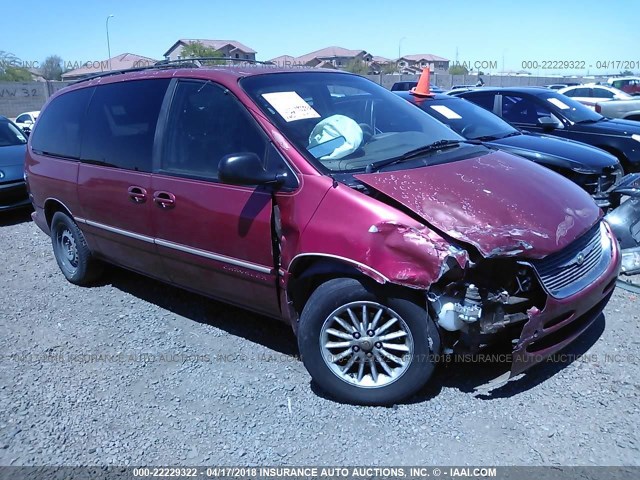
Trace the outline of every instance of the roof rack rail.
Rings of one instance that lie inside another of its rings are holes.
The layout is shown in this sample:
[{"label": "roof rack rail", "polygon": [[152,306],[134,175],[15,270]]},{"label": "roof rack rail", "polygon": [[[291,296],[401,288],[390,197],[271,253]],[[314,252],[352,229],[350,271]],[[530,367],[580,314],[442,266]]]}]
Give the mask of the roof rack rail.
[{"label": "roof rack rail", "polygon": [[207,62],[213,62],[213,64],[218,66],[229,65],[229,62],[241,64],[255,64],[275,67],[276,65],[270,62],[261,61],[249,59],[242,59],[231,57],[190,57],[174,60],[161,60],[152,65],[127,69],[111,70],[80,79],[71,84],[76,84],[93,80],[99,78],[128,73],[135,72],[158,69],[185,68],[199,68],[203,66],[209,66]]},{"label": "roof rack rail", "polygon": [[214,65],[223,65],[226,63],[217,63],[220,62],[225,62],[246,63],[264,65],[276,65],[270,62],[261,61],[250,59],[245,59],[230,57],[188,57],[172,60],[162,60],[154,64],[159,66],[170,65],[186,63],[201,66],[202,62],[214,62]]}]

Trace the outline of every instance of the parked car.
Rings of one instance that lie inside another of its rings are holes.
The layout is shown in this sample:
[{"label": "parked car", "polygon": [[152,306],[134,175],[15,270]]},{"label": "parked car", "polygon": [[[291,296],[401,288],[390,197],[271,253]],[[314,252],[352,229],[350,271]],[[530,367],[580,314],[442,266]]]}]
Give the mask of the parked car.
[{"label": "parked car", "polygon": [[51,96],[29,139],[26,166],[36,225],[51,235],[54,255],[64,276],[74,284],[90,284],[100,273],[99,261],[107,261],[184,288],[289,322],[296,333],[303,362],[318,386],[340,400],[364,404],[391,404],[409,397],[427,382],[443,347],[472,352],[499,338],[514,339],[512,375],[517,375],[573,341],[595,321],[612,294],[620,266],[619,247],[601,211],[585,191],[563,177],[528,160],[469,141],[384,88],[360,76],[338,71],[274,70],[270,68],[167,68],[110,74],[74,84]]},{"label": "parked car", "polygon": [[529,87],[485,88],[481,90],[466,91],[452,94],[471,101],[501,117],[516,127],[525,130],[567,138],[592,145],[614,154],[620,160],[625,172],[640,172],[640,123],[621,119],[608,119],[578,102],[564,95],[550,90]]},{"label": "parked car", "polygon": [[630,120],[640,120],[640,99],[634,97],[618,89],[604,85],[589,84],[585,85],[564,88],[557,91],[593,109],[604,116],[611,118],[620,118]]},{"label": "parked car", "polygon": [[30,201],[27,194],[24,177],[24,161],[25,157],[27,140],[20,129],[13,122],[0,115],[0,211],[4,211],[30,205]]},{"label": "parked car", "polygon": [[454,96],[439,94],[426,97],[398,91],[398,95],[414,104],[436,119],[452,128],[455,132],[470,140],[477,140],[488,146],[521,156],[551,169],[575,182],[592,195],[600,207],[606,211],[619,205],[619,196],[611,194],[610,190],[622,176],[622,168],[618,159],[610,153],[586,144],[565,139],[518,130],[496,115],[471,102]]},{"label": "parked car", "polygon": [[550,89],[554,90],[558,90],[564,88],[568,86],[567,84],[547,84],[549,85],[544,85],[544,87]]},{"label": "parked car", "polygon": [[[640,273],[640,178],[640,174],[634,173],[622,178],[622,169],[617,158],[603,150],[575,141],[517,130],[498,116],[469,101],[448,95],[421,96],[400,92],[398,94],[468,139],[480,141],[485,145],[518,155],[545,166],[570,179],[591,194],[596,202],[607,213],[606,217],[621,245],[623,260],[623,271],[627,274]],[[622,202],[623,197],[631,196],[634,200]]]},{"label": "parked car", "polygon": [[[408,91],[417,86],[418,82],[416,81],[403,81],[399,82],[395,82],[392,86],[390,91]],[[430,90],[435,93],[443,93],[444,91],[443,89],[433,84],[430,85]]]},{"label": "parked car", "polygon": [[628,76],[630,77],[613,77],[608,79],[608,84],[615,88],[623,91],[628,94],[633,95],[640,95],[640,77]]},{"label": "parked car", "polygon": [[40,111],[32,111],[30,112],[26,112],[21,114],[17,116],[15,120],[15,124],[21,128],[28,136],[32,128],[36,121]]}]

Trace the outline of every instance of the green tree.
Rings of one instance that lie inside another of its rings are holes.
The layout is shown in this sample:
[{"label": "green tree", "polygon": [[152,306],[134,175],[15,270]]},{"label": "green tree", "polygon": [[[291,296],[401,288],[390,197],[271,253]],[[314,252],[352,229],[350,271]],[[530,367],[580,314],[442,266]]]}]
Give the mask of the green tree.
[{"label": "green tree", "polygon": [[62,66],[63,62],[62,58],[56,55],[49,55],[44,61],[41,68],[41,72],[43,77],[48,80],[61,80],[61,76],[63,72],[63,68]]},{"label": "green tree", "polygon": [[633,72],[629,70],[625,70],[625,71],[620,72],[620,75],[623,76],[631,76],[635,74]]},{"label": "green tree", "polygon": [[395,62],[388,62],[390,63],[385,63],[381,65],[381,70],[383,74],[393,74],[397,72],[398,70],[397,66]]},{"label": "green tree", "polygon": [[[195,58],[208,57],[220,58],[224,56],[221,52],[213,48],[205,46],[202,42],[196,42],[191,42],[184,46],[181,53],[182,58],[195,57]],[[224,62],[218,61],[214,61],[210,62],[204,62],[206,63],[219,64]]]},{"label": "green tree", "polygon": [[20,59],[10,52],[2,51],[0,49],[0,81],[17,81],[19,82],[32,80],[32,76],[29,71],[24,68],[20,67]]},{"label": "green tree", "polygon": [[362,60],[357,58],[349,61],[345,66],[345,70],[349,72],[361,75],[367,75],[369,72],[369,66]]},{"label": "green tree", "polygon": [[469,73],[467,68],[465,66],[461,65],[452,65],[449,69],[449,74],[454,75],[466,75]]}]

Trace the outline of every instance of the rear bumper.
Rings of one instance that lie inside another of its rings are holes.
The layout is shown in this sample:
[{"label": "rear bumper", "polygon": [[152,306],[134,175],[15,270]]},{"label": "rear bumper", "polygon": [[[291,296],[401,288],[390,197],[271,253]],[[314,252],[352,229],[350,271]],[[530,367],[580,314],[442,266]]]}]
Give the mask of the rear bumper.
[{"label": "rear bumper", "polygon": [[45,233],[50,236],[50,229],[45,217],[44,211],[41,207],[34,206],[34,211],[31,215],[33,222]]},{"label": "rear bumper", "polygon": [[24,181],[15,182],[0,184],[0,211],[4,211],[28,206],[31,203],[27,192],[26,185]]},{"label": "rear bumper", "polygon": [[586,288],[575,294],[563,299],[548,297],[545,307],[541,310],[534,308],[528,312],[529,320],[525,323],[519,339],[513,351],[511,373],[511,377],[519,374],[536,364],[540,363],[572,342],[591,326],[601,313],[608,302],[613,292],[620,267],[621,257],[617,242],[613,241],[611,260],[608,267],[600,277]]}]

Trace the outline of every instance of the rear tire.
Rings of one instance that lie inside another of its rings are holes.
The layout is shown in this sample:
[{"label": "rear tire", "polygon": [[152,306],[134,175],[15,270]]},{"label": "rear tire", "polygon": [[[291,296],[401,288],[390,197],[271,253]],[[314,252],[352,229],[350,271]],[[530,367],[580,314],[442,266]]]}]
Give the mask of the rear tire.
[{"label": "rear tire", "polygon": [[370,282],[351,278],[342,278],[328,281],[317,288],[307,302],[301,315],[298,331],[298,343],[303,362],[315,382],[325,391],[340,401],[364,405],[390,405],[406,399],[417,392],[429,379],[434,371],[436,357],[440,352],[440,339],[437,328],[425,309],[421,307],[402,294]]},{"label": "rear tire", "polygon": [[102,264],[93,257],[83,234],[76,224],[69,216],[62,212],[56,212],[52,218],[51,227],[51,237],[54,255],[60,269],[69,282],[79,285],[89,285],[99,278],[102,272]]}]

